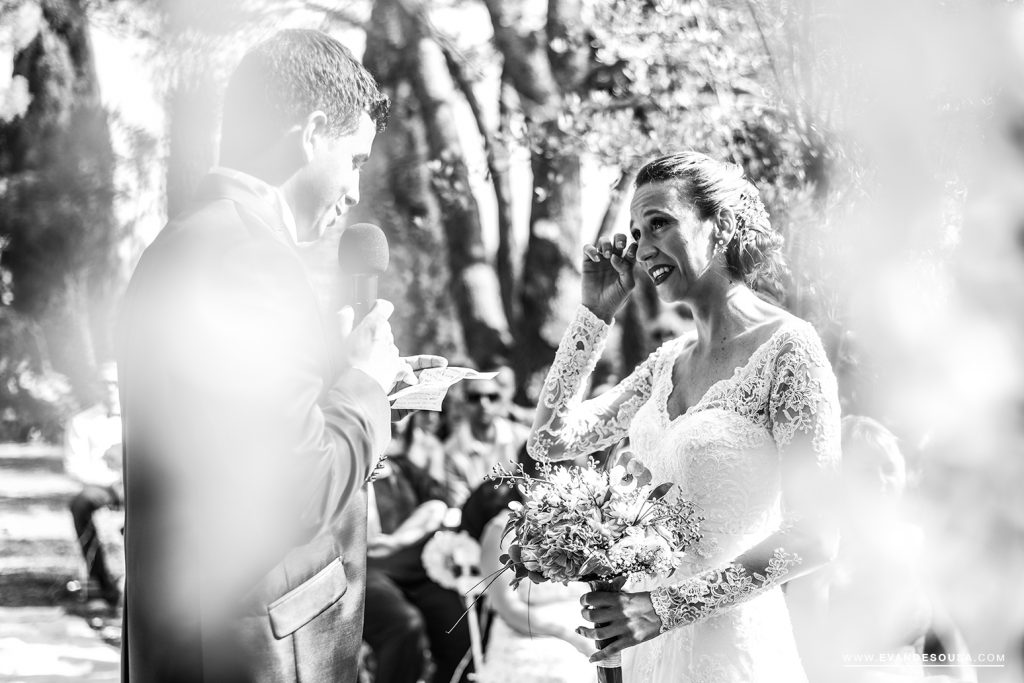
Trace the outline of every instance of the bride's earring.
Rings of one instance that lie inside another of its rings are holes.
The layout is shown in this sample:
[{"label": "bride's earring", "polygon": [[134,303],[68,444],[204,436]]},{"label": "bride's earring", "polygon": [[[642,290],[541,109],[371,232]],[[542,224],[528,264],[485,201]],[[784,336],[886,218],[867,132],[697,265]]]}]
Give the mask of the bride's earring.
[{"label": "bride's earring", "polygon": [[724,238],[719,237],[716,241],[715,247],[713,249],[712,258],[712,262],[720,254],[724,255],[726,248],[726,243]]},{"label": "bride's earring", "polygon": [[715,242],[714,246],[713,246],[711,255],[706,265],[698,276],[698,279],[704,276],[712,267],[719,255],[720,254],[724,255],[726,242],[725,242],[724,238],[719,237]]}]

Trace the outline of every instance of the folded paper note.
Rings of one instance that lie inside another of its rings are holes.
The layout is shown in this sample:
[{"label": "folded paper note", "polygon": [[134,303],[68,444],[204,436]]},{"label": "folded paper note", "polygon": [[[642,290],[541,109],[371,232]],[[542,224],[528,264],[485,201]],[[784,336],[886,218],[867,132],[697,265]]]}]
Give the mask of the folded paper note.
[{"label": "folded paper note", "polygon": [[460,381],[467,379],[493,379],[497,376],[497,372],[488,372],[484,373],[468,368],[452,367],[432,368],[424,370],[418,375],[419,383],[396,392],[388,397],[393,409],[404,409],[440,411],[444,399],[450,387]]}]

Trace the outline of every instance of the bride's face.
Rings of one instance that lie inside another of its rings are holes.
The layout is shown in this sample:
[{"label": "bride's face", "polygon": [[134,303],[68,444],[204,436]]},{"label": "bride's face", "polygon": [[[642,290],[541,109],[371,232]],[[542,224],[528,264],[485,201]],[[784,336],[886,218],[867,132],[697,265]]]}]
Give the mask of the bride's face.
[{"label": "bride's face", "polygon": [[694,285],[706,270],[711,260],[713,221],[700,219],[696,209],[676,183],[668,181],[642,185],[636,189],[631,205],[631,234],[638,244],[637,261],[655,284],[660,298],[668,303],[687,299]]}]

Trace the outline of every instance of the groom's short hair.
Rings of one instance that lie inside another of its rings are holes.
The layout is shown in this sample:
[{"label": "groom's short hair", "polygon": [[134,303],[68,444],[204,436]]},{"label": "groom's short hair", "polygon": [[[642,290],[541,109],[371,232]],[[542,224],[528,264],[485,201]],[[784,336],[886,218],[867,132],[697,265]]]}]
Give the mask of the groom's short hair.
[{"label": "groom's short hair", "polygon": [[366,112],[376,124],[378,132],[383,131],[388,119],[390,100],[380,90],[375,80],[344,45],[319,30],[289,29],[280,32],[256,46],[246,54],[232,76],[226,92],[222,123],[221,162],[249,158],[261,149],[276,143],[287,130],[303,121],[314,110],[324,111],[331,134],[339,136],[355,132],[361,113]]}]

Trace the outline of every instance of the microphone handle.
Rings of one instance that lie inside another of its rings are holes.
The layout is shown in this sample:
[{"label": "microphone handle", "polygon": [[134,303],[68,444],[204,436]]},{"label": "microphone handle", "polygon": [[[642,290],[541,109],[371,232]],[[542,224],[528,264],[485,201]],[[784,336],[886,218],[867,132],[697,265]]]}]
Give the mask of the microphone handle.
[{"label": "microphone handle", "polygon": [[350,276],[350,288],[348,300],[355,312],[354,324],[358,324],[373,307],[377,299],[378,283],[379,276],[375,274],[355,274]]}]

